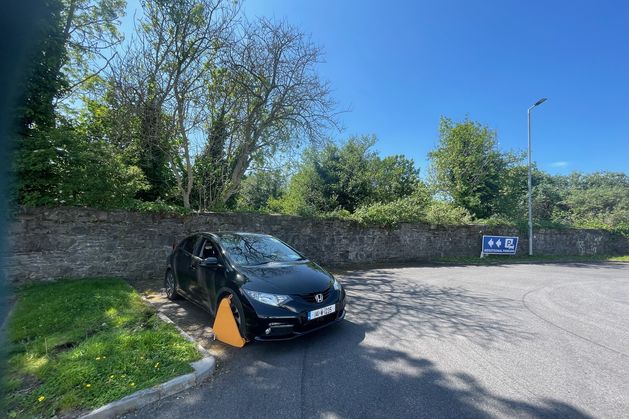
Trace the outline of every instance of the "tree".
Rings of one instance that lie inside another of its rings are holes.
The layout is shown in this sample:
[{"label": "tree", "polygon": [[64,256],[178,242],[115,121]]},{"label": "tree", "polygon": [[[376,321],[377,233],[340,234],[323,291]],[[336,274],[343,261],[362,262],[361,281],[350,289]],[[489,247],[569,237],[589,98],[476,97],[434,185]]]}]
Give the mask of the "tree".
[{"label": "tree", "polygon": [[[38,45],[33,49],[34,53],[29,67],[25,85],[22,89],[24,96],[23,104],[18,111],[22,135],[28,127],[50,128],[54,126],[57,101],[67,97],[78,87],[99,73],[111,58],[113,47],[122,40],[115,23],[124,10],[124,0],[45,0],[43,8],[45,12],[37,25],[38,31],[37,35]],[[100,60],[100,69],[94,68]]]},{"label": "tree", "polygon": [[166,130],[156,130],[160,127],[160,119],[167,118],[162,114],[158,114],[160,110],[151,107],[152,103],[146,103],[138,115],[123,101],[118,100],[120,95],[115,94],[112,86],[107,86],[102,97],[93,99],[84,98],[84,108],[79,111],[76,119],[85,130],[91,140],[101,140],[107,142],[115,153],[119,156],[125,164],[140,168],[149,186],[138,190],[137,198],[144,201],[167,201],[172,197],[175,185],[174,177],[169,167],[169,163],[167,151],[170,137]]},{"label": "tree", "polygon": [[371,137],[354,138],[349,139],[342,147],[329,143],[319,155],[312,149],[311,156],[314,172],[319,179],[314,184],[314,190],[318,190],[321,194],[321,199],[324,204],[319,210],[323,212],[343,209],[352,212],[362,203],[369,201],[374,189],[372,178],[373,161],[378,158],[376,154],[370,150],[375,142],[375,138]]},{"label": "tree", "polygon": [[37,28],[36,38],[37,42],[30,57],[21,89],[22,97],[17,107],[16,118],[18,122],[18,132],[23,142],[33,130],[45,130],[54,127],[56,115],[55,108],[55,100],[60,97],[62,91],[67,85],[67,78],[58,71],[67,57],[63,35],[62,16],[63,6],[60,0],[46,0],[41,8],[44,10],[38,23],[33,26]]},{"label": "tree", "polygon": [[[226,156],[225,145],[228,135],[226,117],[224,110],[213,118],[209,129],[207,141],[202,152],[195,158],[194,165],[195,182],[199,206],[199,210],[206,210],[212,207],[216,207],[216,204],[226,181],[230,166],[232,166],[232,160]],[[221,206],[226,206],[227,202],[223,202]]]},{"label": "tree", "polygon": [[283,189],[285,179],[283,173],[279,168],[274,170],[259,170],[245,176],[242,182],[238,197],[238,207],[242,209],[255,210],[267,210],[269,201],[280,197]]},{"label": "tree", "polygon": [[564,191],[562,203],[566,208],[562,215],[563,219],[577,225],[601,227],[629,227],[629,176],[623,173],[598,172],[588,175],[575,173],[567,177],[558,179]]},{"label": "tree", "polygon": [[[535,170],[532,176],[533,185],[532,196],[532,208],[534,220],[546,222],[554,222],[559,221],[559,214],[564,212],[568,209],[564,202],[565,191],[562,186],[563,180],[559,177],[550,175],[541,171]],[[527,191],[525,191],[520,202],[522,218],[523,220],[528,213]],[[524,177],[524,170],[522,170],[522,177]]]},{"label": "tree", "polygon": [[167,115],[157,102],[155,96],[150,94],[145,98],[140,98],[133,101],[127,100],[134,95],[127,91],[120,90],[126,86],[118,85],[110,78],[104,85],[103,95],[94,100],[88,99],[84,100],[86,108],[92,116],[90,121],[92,126],[100,127],[100,136],[110,142],[124,157],[128,164],[137,165],[144,174],[149,186],[146,190],[139,191],[138,198],[144,201],[167,201],[176,196],[174,175],[170,167],[170,156],[173,152],[174,145],[172,139],[171,124]]},{"label": "tree", "polygon": [[456,205],[465,208],[476,218],[487,218],[497,211],[501,188],[501,181],[508,166],[519,160],[516,156],[501,153],[496,146],[496,133],[489,128],[466,118],[463,122],[457,123],[443,116],[440,121],[439,132],[439,143],[436,149],[429,153],[432,180],[437,190],[449,196]]},{"label": "tree", "polygon": [[[193,162],[195,154],[193,139],[201,139],[208,114],[208,86],[218,51],[226,44],[228,32],[237,10],[233,3],[221,0],[184,0],[176,2],[161,0],[148,0],[143,3],[144,13],[137,39],[131,45],[125,56],[114,69],[112,76],[115,80],[116,90],[142,122],[142,143],[145,149],[152,147],[156,150],[161,150],[168,155],[170,166],[185,208],[190,208],[190,197],[194,184]],[[169,134],[169,144],[163,144],[159,138],[164,133]]]},{"label": "tree", "polygon": [[321,81],[316,71],[316,65],[321,61],[321,51],[296,29],[284,23],[277,24],[265,19],[253,23],[245,21],[239,32],[240,39],[234,40],[228,48],[223,49],[219,66],[221,72],[220,95],[216,95],[214,103],[210,108],[223,113],[228,122],[228,136],[225,145],[224,172],[226,177],[221,190],[213,204],[225,203],[237,192],[244,175],[252,163],[278,151],[296,147],[305,140],[318,142],[329,127],[336,127],[334,106],[327,83]]},{"label": "tree", "polygon": [[[95,194],[103,193],[102,198],[110,202],[127,193],[117,189],[128,181],[136,187],[136,173],[127,173],[127,167],[117,166],[118,161],[109,152],[109,148],[101,142],[89,143],[81,133],[77,133],[71,122],[58,116],[57,103],[84,81],[83,77],[90,67],[87,62],[94,62],[96,51],[105,51],[120,40],[105,42],[118,32],[113,23],[125,4],[119,0],[101,0],[96,2],[73,0],[44,0],[45,15],[38,24],[37,44],[27,70],[23,90],[23,99],[17,110],[19,125],[15,165],[18,202],[29,205],[41,205],[67,203],[90,203],[97,205],[104,203],[102,199],[89,196],[87,186],[92,185]],[[92,175],[108,173],[108,179],[103,181],[104,187],[98,186],[85,177],[90,170]],[[92,165],[98,162],[104,166]],[[129,179],[121,179],[128,174]],[[111,175],[106,171],[112,169]]]},{"label": "tree", "polygon": [[126,165],[114,151],[109,144],[99,139],[90,139],[87,132],[87,127],[75,127],[63,122],[60,126],[45,131],[36,130],[24,144],[16,161],[20,200],[23,205],[30,206],[61,205],[74,205],[98,207],[118,207],[131,204],[137,191],[146,187],[141,171],[136,167]]},{"label": "tree", "polygon": [[174,3],[161,0],[147,0],[139,36],[114,72],[116,90],[125,95],[126,102],[138,112],[149,104],[151,109],[160,109],[167,118],[159,117],[154,124],[166,127],[158,131],[171,134],[170,163],[184,206],[190,207],[190,197],[194,189],[199,192],[203,207],[224,206],[238,191],[242,178],[253,162],[261,162],[267,157],[307,139],[312,140],[322,137],[323,129],[334,124],[328,86],[319,80],[315,70],[321,53],[303,35],[290,26],[263,20],[252,23],[246,22],[233,31],[237,7],[225,0],[187,0]]},{"label": "tree", "polygon": [[415,168],[413,161],[402,156],[393,156],[382,159],[371,150],[375,142],[375,137],[366,136],[362,137],[352,137],[340,146],[330,142],[322,148],[310,148],[304,154],[303,163],[298,173],[291,179],[285,197],[274,203],[275,209],[301,214],[308,214],[341,210],[351,213],[362,206],[378,203],[386,204],[413,194],[420,186],[418,172]]},{"label": "tree", "polygon": [[387,203],[412,194],[417,191],[419,180],[419,171],[415,167],[414,161],[402,155],[388,156],[381,160],[377,158],[372,161],[373,168],[369,171],[374,189],[369,200],[372,202],[380,202]]},{"label": "tree", "polygon": [[62,29],[61,38],[65,48],[64,59],[58,63],[55,69],[56,74],[63,74],[68,81],[62,92],[63,96],[67,98],[77,89],[81,87],[98,75],[106,68],[115,56],[115,47],[122,42],[123,37],[118,29],[118,19],[123,16],[126,2],[125,0],[62,0],[63,6],[61,16]]}]

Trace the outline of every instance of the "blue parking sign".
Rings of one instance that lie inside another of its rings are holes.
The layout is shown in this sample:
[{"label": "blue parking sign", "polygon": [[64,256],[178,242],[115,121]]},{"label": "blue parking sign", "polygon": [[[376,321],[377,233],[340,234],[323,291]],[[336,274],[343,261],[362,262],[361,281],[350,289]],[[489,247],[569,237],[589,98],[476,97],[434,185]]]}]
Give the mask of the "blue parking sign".
[{"label": "blue parking sign", "polygon": [[487,254],[500,254],[515,255],[517,248],[518,241],[518,237],[506,236],[493,236],[483,235],[482,242],[482,247],[481,256]]}]

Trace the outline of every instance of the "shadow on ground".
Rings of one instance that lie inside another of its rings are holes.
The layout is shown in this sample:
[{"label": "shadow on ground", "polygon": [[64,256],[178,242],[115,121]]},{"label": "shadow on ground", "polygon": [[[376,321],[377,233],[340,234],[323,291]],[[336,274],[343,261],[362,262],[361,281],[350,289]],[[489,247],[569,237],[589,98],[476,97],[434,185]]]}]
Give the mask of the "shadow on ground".
[{"label": "shadow on ground", "polygon": [[213,379],[205,385],[187,392],[177,400],[169,399],[137,412],[134,416],[156,418],[200,416],[235,417],[486,417],[506,416],[529,417],[589,417],[586,413],[561,401],[522,394],[522,399],[508,398],[491,392],[475,377],[465,373],[441,370],[435,363],[413,349],[413,343],[424,338],[436,339],[460,336],[485,347],[501,341],[517,342],[531,338],[513,321],[523,309],[519,301],[488,295],[473,294],[463,288],[434,286],[397,279],[389,270],[344,272],[340,277],[349,294],[347,319],[339,324],[293,341],[272,343],[252,343],[239,350],[208,340],[212,318],[206,312],[185,301],[169,302],[149,282],[133,284],[182,328],[197,339],[217,357],[219,367]]},{"label": "shadow on ground", "polygon": [[515,320],[522,316],[523,308],[520,301],[492,295],[473,293],[463,288],[433,285],[411,281],[398,277],[389,269],[348,273],[341,277],[348,292],[349,300],[354,317],[361,323],[374,330],[386,328],[386,333],[396,340],[405,340],[406,336],[440,338],[465,337],[484,347],[503,341],[515,342],[532,337],[524,331]]}]

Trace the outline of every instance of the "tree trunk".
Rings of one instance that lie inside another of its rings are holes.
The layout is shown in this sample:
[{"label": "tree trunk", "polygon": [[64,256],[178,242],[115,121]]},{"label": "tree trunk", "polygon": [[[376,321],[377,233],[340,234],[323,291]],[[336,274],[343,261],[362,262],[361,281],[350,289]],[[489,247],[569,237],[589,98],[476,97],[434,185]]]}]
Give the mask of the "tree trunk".
[{"label": "tree trunk", "polygon": [[190,191],[184,189],[182,192],[183,201],[184,207],[188,209],[191,208],[190,205]]}]

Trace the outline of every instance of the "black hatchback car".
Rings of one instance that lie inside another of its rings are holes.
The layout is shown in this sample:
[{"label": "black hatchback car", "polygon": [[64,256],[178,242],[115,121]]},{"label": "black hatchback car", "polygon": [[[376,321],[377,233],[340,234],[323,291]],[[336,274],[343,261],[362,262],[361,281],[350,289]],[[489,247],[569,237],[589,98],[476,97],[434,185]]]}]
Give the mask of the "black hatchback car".
[{"label": "black hatchback car", "polygon": [[242,336],[250,340],[273,340],[290,339],[327,326],[343,319],[345,315],[345,291],[339,282],[329,273],[280,240],[269,235],[233,232],[217,233],[200,233],[189,236],[177,245],[168,258],[165,279],[166,295],[172,299],[182,296],[196,303],[214,315],[222,298],[232,294],[232,310]]}]

